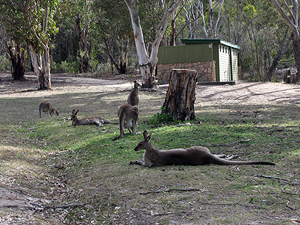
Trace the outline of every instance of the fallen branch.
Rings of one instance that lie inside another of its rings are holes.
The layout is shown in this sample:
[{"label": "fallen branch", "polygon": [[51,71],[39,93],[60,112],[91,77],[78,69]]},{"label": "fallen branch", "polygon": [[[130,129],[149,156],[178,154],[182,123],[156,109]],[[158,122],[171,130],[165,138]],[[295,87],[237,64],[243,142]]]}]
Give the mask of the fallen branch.
[{"label": "fallen branch", "polygon": [[290,182],[290,180],[288,179],[276,177],[264,175],[256,175],[256,177],[260,177],[264,178],[273,179],[285,181]]},{"label": "fallen branch", "polygon": [[161,190],[153,191],[138,193],[141,195],[145,195],[155,193],[162,193],[175,191],[182,192],[197,191],[202,191],[199,189],[169,189],[167,190]]},{"label": "fallen branch", "polygon": [[293,207],[289,206],[289,200],[286,204],[287,207],[292,210],[295,210]]},{"label": "fallen branch", "polygon": [[152,210],[151,212],[151,216],[163,216],[167,215],[176,214],[171,212],[161,213],[154,213]]},{"label": "fallen branch", "polygon": [[86,205],[86,203],[71,203],[71,204],[55,205],[49,206],[45,206],[44,209],[54,209],[63,208],[61,209],[71,208],[82,207]]},{"label": "fallen branch", "polygon": [[266,208],[260,206],[254,205],[247,205],[243,204],[236,202],[238,203],[211,203],[198,201],[196,202],[204,205],[216,206],[214,205],[223,206],[238,206],[236,205],[248,208],[264,209]]},{"label": "fallen branch", "polygon": [[44,206],[37,204],[33,203],[29,203],[29,205],[27,205],[21,204],[23,205],[17,204],[10,204],[1,206],[1,208],[20,208],[30,210],[40,211],[44,211],[48,209],[54,209],[63,208],[61,209],[71,208],[82,207],[86,205],[86,203],[74,203],[70,204],[58,205]]}]

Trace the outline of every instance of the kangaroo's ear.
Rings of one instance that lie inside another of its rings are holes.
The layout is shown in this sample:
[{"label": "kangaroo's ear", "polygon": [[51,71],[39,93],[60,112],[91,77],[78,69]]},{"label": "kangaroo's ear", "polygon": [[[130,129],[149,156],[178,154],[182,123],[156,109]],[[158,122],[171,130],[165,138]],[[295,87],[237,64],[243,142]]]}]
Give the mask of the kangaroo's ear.
[{"label": "kangaroo's ear", "polygon": [[75,114],[75,109],[73,109],[72,112],[72,114]]},{"label": "kangaroo's ear", "polygon": [[147,138],[146,139],[145,137],[146,141],[150,141],[152,136],[152,134],[151,132]]},{"label": "kangaroo's ear", "polygon": [[145,140],[146,139],[148,135],[147,131],[146,130],[143,132],[143,136]]},{"label": "kangaroo's ear", "polygon": [[79,110],[79,108],[75,113],[76,116],[77,114]]}]

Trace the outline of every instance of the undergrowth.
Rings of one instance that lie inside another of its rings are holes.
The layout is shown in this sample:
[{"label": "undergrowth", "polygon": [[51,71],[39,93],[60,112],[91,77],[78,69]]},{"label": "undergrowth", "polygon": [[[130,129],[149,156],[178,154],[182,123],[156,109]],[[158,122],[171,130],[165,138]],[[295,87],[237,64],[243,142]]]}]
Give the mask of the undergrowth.
[{"label": "undergrowth", "polygon": [[181,122],[169,113],[164,113],[164,108],[162,105],[161,110],[161,112],[159,113],[154,114],[150,120],[149,119],[148,124],[154,126],[158,126],[166,124],[177,124]]}]

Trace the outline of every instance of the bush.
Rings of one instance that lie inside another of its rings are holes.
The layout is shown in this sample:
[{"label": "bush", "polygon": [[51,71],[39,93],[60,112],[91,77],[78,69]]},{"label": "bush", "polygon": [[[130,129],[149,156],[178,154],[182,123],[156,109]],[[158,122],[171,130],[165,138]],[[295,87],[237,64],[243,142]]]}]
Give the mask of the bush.
[{"label": "bush", "polygon": [[[0,71],[5,71],[9,70],[9,72],[11,68],[10,61],[6,58],[4,58],[2,65],[0,67]],[[1,57],[0,60],[2,59]]]},{"label": "bush", "polygon": [[67,61],[69,60],[64,60],[66,61],[62,61],[60,65],[60,68],[63,72],[68,73],[75,73],[79,72],[79,65],[77,61],[78,60],[76,60],[69,62]]},{"label": "bush", "polygon": [[179,123],[180,121],[176,119],[173,115],[171,115],[168,113],[163,113],[164,109],[164,107],[161,107],[161,113],[157,113],[153,115],[152,120],[151,118],[148,122],[148,124],[157,126],[158,125],[172,123]]}]

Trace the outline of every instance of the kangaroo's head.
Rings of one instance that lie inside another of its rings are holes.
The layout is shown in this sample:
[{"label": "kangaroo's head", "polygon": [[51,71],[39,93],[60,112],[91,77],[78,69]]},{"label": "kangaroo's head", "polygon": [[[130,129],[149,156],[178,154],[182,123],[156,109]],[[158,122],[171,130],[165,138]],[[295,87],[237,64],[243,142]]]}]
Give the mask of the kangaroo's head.
[{"label": "kangaroo's head", "polygon": [[137,81],[133,81],[134,83],[134,89],[138,89],[139,86],[141,86]]},{"label": "kangaroo's head", "polygon": [[52,112],[52,113],[58,116],[59,116],[59,108],[55,109],[53,107]]},{"label": "kangaroo's head", "polygon": [[79,110],[75,111],[75,109],[72,110],[71,121],[77,120],[77,114]]},{"label": "kangaroo's head", "polygon": [[148,134],[146,130],[143,133],[144,139],[137,144],[137,146],[133,149],[136,151],[138,151],[144,149],[146,150],[150,148],[148,147],[151,147],[151,143],[150,141],[152,134],[151,132],[148,136]]}]

